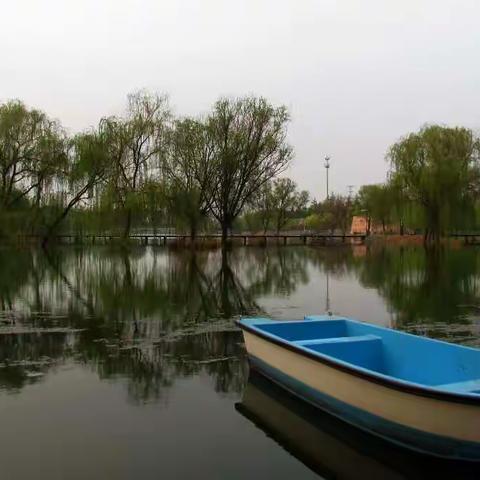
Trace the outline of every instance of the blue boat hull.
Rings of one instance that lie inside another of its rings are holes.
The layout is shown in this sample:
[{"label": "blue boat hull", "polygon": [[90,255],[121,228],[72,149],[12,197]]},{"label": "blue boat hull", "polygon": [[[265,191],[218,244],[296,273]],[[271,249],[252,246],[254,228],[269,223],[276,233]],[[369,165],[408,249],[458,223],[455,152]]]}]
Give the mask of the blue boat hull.
[{"label": "blue boat hull", "polygon": [[[477,381],[480,365],[480,351],[417,337],[345,319],[320,319],[316,316],[314,321],[292,322],[274,322],[263,319],[240,320],[252,368],[304,400],[355,426],[392,442],[417,451],[458,460],[480,461],[480,396],[477,392]],[[410,343],[415,347],[415,362],[423,360],[423,364],[443,363],[441,370],[434,372],[427,378],[419,363],[416,371],[407,347]],[[425,379],[426,384],[415,383],[412,379]]]}]

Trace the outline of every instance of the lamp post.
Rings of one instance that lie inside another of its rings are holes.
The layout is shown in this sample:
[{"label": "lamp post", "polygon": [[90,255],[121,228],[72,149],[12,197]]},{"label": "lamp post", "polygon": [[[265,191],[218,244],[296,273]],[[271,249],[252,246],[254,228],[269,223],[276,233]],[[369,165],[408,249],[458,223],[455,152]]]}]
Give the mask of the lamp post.
[{"label": "lamp post", "polygon": [[330,158],[331,157],[327,156],[325,157],[324,166],[326,170],[326,198],[328,201],[329,195],[329,174],[330,162]]},{"label": "lamp post", "polygon": [[348,190],[348,197],[349,201],[351,200],[353,192],[354,186],[355,185],[349,185],[347,186]]}]

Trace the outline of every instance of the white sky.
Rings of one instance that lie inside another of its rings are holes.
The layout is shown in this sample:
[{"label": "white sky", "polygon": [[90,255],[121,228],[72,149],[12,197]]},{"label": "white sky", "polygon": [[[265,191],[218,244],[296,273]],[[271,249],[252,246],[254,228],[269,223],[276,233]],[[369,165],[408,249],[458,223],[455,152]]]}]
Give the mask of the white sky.
[{"label": "white sky", "polygon": [[480,2],[475,0],[99,0],[3,0],[0,12],[0,100],[19,98],[57,118],[73,132],[97,123],[101,116],[118,113],[123,109],[127,92],[143,88],[169,93],[177,114],[205,113],[220,95],[258,94],[288,106],[293,116],[288,136],[297,154],[288,174],[319,199],[325,195],[324,155],[331,155],[330,190],[346,194],[348,184],[360,185],[384,180],[387,167],[384,156],[389,145],[404,134],[432,122],[467,126],[480,131]]}]

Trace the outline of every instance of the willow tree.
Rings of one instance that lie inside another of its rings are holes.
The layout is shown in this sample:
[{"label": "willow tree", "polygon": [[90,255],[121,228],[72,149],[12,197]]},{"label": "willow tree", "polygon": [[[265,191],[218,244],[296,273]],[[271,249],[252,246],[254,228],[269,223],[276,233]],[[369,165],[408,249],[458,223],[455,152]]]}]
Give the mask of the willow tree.
[{"label": "willow tree", "polygon": [[177,121],[173,130],[170,144],[171,148],[164,164],[164,173],[168,184],[167,195],[170,205],[170,210],[188,224],[192,240],[194,240],[200,224],[207,215],[211,208],[213,199],[213,186],[216,174],[213,159],[213,144],[205,124],[189,118]]},{"label": "willow tree", "polygon": [[0,106],[0,206],[5,209],[13,208],[20,201],[27,198],[33,199],[36,206],[39,206],[44,189],[52,182],[59,168],[65,163],[67,139],[65,134],[59,123],[50,119],[41,111],[27,108],[24,104],[18,101],[10,101]]},{"label": "willow tree", "polygon": [[425,225],[425,243],[438,243],[440,236],[446,229],[464,226],[468,220],[468,214],[473,211],[474,200],[478,194],[480,143],[471,130],[464,128],[451,128],[435,125],[422,128],[418,133],[411,133],[392,146],[388,154],[392,169],[392,179],[403,186],[404,193],[409,200],[417,203],[423,214]]},{"label": "willow tree", "polygon": [[385,233],[387,224],[391,222],[394,213],[395,191],[391,184],[374,184],[370,185],[363,185],[360,189],[357,198],[357,208],[360,209],[360,213],[365,213],[367,218],[367,234],[369,234],[371,229],[371,221],[377,222],[381,224],[383,233]]},{"label": "willow tree", "polygon": [[221,225],[223,244],[225,242],[234,221],[242,211],[247,202],[264,184],[284,170],[288,165],[292,156],[292,150],[286,141],[286,127],[290,117],[285,107],[274,107],[263,98],[248,97],[239,99],[222,99],[217,102],[207,121],[207,125],[214,149],[213,158],[215,166],[215,173],[212,179],[213,198],[211,212]]},{"label": "willow tree", "polygon": [[101,122],[99,130],[93,130],[76,135],[71,141],[70,148],[67,161],[58,176],[57,183],[57,194],[61,201],[61,207],[58,214],[47,227],[41,245],[46,246],[52,236],[61,224],[67,217],[73,208],[84,207],[89,207],[95,188],[108,179],[111,172],[111,164],[108,147],[110,142],[109,133]]},{"label": "willow tree", "polygon": [[277,233],[287,224],[288,220],[296,214],[302,214],[309,201],[309,193],[306,191],[299,191],[296,183],[289,178],[279,178],[265,183],[254,196],[250,203],[254,215],[259,219],[265,234],[270,225],[274,227]]},{"label": "willow tree", "polygon": [[109,132],[110,144],[109,148],[113,169],[108,188],[109,196],[114,206],[122,210],[125,217],[123,236],[127,237],[131,230],[133,210],[139,201],[139,193],[145,184],[160,175],[162,158],[166,151],[169,128],[170,114],[167,97],[141,91],[128,96],[128,102],[126,116],[122,118],[111,117],[103,120]]},{"label": "willow tree", "polygon": [[274,222],[277,234],[284,228],[290,218],[296,213],[305,209],[309,200],[309,195],[307,191],[299,191],[296,183],[289,178],[281,178],[274,180],[272,192],[272,205]]}]

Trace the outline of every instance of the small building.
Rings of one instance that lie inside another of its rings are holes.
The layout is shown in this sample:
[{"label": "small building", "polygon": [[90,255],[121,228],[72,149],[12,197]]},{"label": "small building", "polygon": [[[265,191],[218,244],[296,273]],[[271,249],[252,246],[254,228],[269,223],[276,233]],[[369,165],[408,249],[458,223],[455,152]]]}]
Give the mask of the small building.
[{"label": "small building", "polygon": [[351,225],[351,229],[350,233],[353,234],[359,234],[366,235],[367,231],[368,223],[367,218],[364,216],[353,216]]}]

